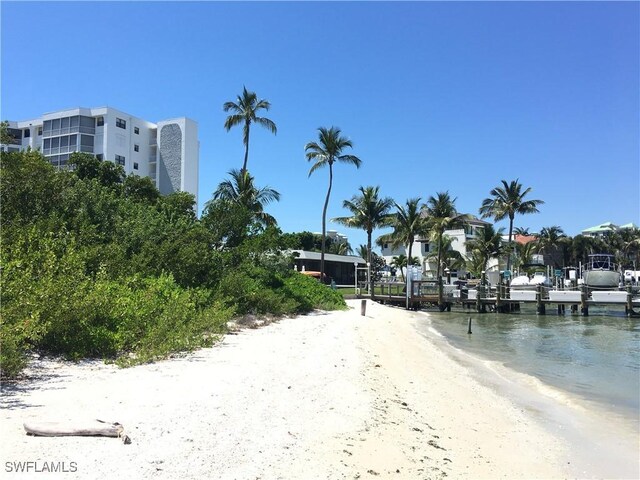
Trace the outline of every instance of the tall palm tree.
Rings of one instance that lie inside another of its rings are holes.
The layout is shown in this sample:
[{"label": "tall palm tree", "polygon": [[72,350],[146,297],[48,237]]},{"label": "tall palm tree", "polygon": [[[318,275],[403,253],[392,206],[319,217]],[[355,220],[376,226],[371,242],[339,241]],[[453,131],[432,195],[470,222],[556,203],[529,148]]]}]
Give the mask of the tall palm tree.
[{"label": "tall palm tree", "polygon": [[551,226],[542,228],[535,242],[537,251],[544,254],[551,255],[556,251],[561,244],[561,240],[566,236],[562,228],[558,226]]},{"label": "tall palm tree", "polygon": [[[531,191],[530,187],[524,190],[522,185],[517,179],[508,183],[504,180],[501,180],[502,185],[495,188],[490,191],[491,197],[483,200],[482,205],[479,211],[483,218],[493,217],[495,221],[499,221],[509,217],[509,229],[508,240],[511,246],[514,220],[516,214],[527,214],[540,212],[537,207],[545,202],[541,200],[525,200],[525,198]],[[507,270],[509,270],[511,265],[511,259],[509,255],[507,258]]]},{"label": "tall palm tree", "polygon": [[[351,200],[344,200],[343,207],[351,212],[353,216],[347,217],[340,217],[332,219],[332,221],[352,228],[357,228],[364,229],[367,234],[367,256],[365,257],[370,266],[372,263],[372,233],[374,229],[384,226],[388,223],[388,214],[393,205],[393,200],[390,198],[379,198],[379,186],[373,187],[374,186],[363,187],[359,187],[360,195],[354,195]],[[373,277],[369,278],[370,286],[369,292],[373,293]]]},{"label": "tall palm tree", "polygon": [[[417,237],[426,235],[428,231],[426,221],[422,214],[423,205],[420,205],[421,198],[418,197],[407,200],[405,207],[394,202],[397,210],[396,213],[389,216],[389,225],[394,229],[391,233],[383,235],[376,240],[378,244],[390,243],[393,248],[397,248],[403,246],[407,246],[407,257],[411,259],[412,250],[413,244]],[[409,307],[407,298],[407,308]]]},{"label": "tall palm tree", "polygon": [[232,202],[240,205],[247,209],[258,223],[264,226],[276,225],[277,223],[274,217],[264,211],[264,207],[272,202],[280,200],[280,193],[268,186],[260,188],[256,187],[254,183],[254,178],[246,171],[242,170],[232,169],[229,173],[231,178],[220,183],[213,194],[213,200],[220,200]]},{"label": "tall palm tree", "polygon": [[251,124],[255,123],[264,127],[274,134],[277,134],[277,128],[274,122],[266,117],[257,117],[257,112],[262,109],[269,111],[271,104],[266,100],[262,99],[258,99],[256,93],[249,91],[243,85],[243,90],[242,94],[237,96],[237,102],[225,102],[223,106],[224,112],[234,112],[226,118],[224,128],[228,131],[236,125],[243,124],[243,143],[245,146],[245,153],[242,171],[246,171],[247,167],[249,148],[249,137]]},{"label": "tall palm tree", "polygon": [[361,160],[357,156],[341,153],[347,148],[353,148],[352,142],[348,139],[342,136],[339,128],[333,126],[328,129],[324,127],[319,127],[319,143],[315,142],[310,142],[305,145],[306,156],[307,160],[314,162],[309,172],[309,176],[317,170],[326,166],[329,166],[329,184],[324,204],[322,218],[322,232],[321,263],[320,268],[322,278],[324,274],[324,262],[326,246],[326,215],[332,187],[333,177],[333,164],[337,162],[349,164],[353,165],[359,168],[361,164]]},{"label": "tall palm tree", "polygon": [[440,279],[442,272],[442,255],[445,251],[444,244],[444,231],[463,226],[468,216],[459,214],[455,207],[456,198],[451,198],[448,192],[439,192],[435,196],[430,196],[424,209],[424,213],[426,216],[426,222],[429,233],[429,238],[435,245],[437,253],[437,273],[436,278]]},{"label": "tall palm tree", "polygon": [[478,233],[480,234],[475,238],[466,244],[472,253],[472,255],[475,254],[481,264],[481,271],[486,270],[489,260],[493,257],[498,257],[503,252],[502,237],[503,229],[501,228],[496,231],[492,225],[485,225]]}]

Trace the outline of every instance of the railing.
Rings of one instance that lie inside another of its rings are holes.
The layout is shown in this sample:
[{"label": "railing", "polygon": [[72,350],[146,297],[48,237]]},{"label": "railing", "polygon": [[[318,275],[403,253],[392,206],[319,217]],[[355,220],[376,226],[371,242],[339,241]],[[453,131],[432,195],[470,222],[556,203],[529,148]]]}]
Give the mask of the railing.
[{"label": "railing", "polygon": [[67,134],[76,133],[95,134],[95,127],[75,126],[73,127],[68,127],[56,129],[46,130],[43,131],[43,138],[45,138]]}]

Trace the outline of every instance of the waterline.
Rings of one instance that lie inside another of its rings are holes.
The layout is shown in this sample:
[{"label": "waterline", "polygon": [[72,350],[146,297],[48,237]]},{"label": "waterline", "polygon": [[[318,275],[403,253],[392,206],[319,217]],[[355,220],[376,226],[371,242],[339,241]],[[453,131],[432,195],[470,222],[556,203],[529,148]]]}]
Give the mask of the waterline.
[{"label": "waterline", "polygon": [[[503,394],[573,446],[573,458],[569,459],[577,477],[594,478],[640,478],[640,467],[637,454],[640,444],[640,320],[594,314],[590,317],[570,316],[536,316],[534,311],[511,315],[455,312],[447,313],[430,312],[418,321],[418,329],[431,341],[441,345],[457,361],[467,366],[478,380]],[[468,318],[472,316],[472,335],[467,334]]]}]

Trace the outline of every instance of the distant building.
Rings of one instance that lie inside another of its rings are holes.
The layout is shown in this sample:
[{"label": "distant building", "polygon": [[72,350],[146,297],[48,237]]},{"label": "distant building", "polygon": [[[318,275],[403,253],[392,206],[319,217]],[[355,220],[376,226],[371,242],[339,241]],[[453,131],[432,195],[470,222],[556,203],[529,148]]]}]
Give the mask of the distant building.
[{"label": "distant building", "polygon": [[614,224],[610,222],[605,222],[605,223],[590,227],[582,231],[581,234],[586,236],[597,237],[601,236],[607,233],[621,231],[619,230],[634,229],[638,229],[638,226],[633,223],[629,223],[624,225],[619,226]]},{"label": "distant building", "polygon": [[[482,229],[491,223],[481,220],[474,216],[470,215],[470,218],[463,227],[458,229],[447,230],[443,233],[452,240],[451,244],[451,248],[457,251],[466,258],[468,257],[468,242],[477,238]],[[435,277],[437,270],[437,260],[430,254],[434,251],[435,247],[428,239],[417,238],[412,247],[412,256],[418,258],[422,269],[424,273],[427,277]],[[404,245],[397,248],[393,248],[390,243],[386,243],[381,246],[381,253],[388,265],[391,263],[394,256],[407,255],[407,249]],[[459,276],[466,274],[466,271],[462,270],[455,273]],[[492,261],[488,268],[498,267],[497,259],[494,266]]]},{"label": "distant building", "polygon": [[[347,255],[325,254],[325,274],[333,280],[338,285],[354,285],[355,280],[356,266],[359,268],[359,277],[363,276],[366,269],[366,261],[360,257]],[[292,250],[296,257],[294,263],[296,270],[300,272],[320,272],[321,253],[301,250]]]},{"label": "distant building", "polygon": [[116,163],[122,166],[127,174],[134,174],[151,178],[162,194],[185,191],[193,194],[197,200],[198,190],[199,144],[197,122],[183,117],[152,123],[110,107],[76,108],[47,113],[38,118],[24,121],[9,121],[9,133],[14,139],[10,144],[1,146],[3,151],[17,151],[29,148],[41,151],[54,166],[65,167],[72,152],[84,152],[94,155],[99,159]]}]

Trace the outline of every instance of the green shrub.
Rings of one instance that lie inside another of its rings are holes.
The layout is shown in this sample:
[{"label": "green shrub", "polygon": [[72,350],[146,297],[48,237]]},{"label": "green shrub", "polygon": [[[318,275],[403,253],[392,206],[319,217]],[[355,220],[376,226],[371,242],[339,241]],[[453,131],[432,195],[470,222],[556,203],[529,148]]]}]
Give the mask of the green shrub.
[{"label": "green shrub", "polygon": [[331,310],[342,309],[346,309],[346,304],[342,295],[336,290],[334,290],[312,278],[299,273],[293,273],[285,279],[283,289],[290,298],[294,298],[297,302],[299,306],[297,311],[301,313],[310,311],[314,309]]}]

